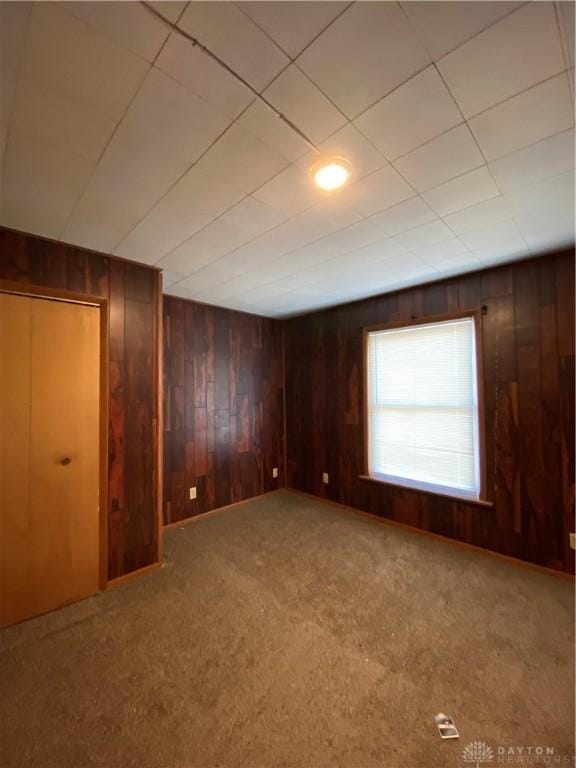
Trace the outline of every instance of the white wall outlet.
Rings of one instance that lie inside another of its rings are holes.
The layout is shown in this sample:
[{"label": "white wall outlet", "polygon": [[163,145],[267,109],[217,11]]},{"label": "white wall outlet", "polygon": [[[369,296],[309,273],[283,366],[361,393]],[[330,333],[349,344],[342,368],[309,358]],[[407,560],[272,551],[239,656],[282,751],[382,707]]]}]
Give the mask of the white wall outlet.
[{"label": "white wall outlet", "polygon": [[272,471],[272,477],[274,478],[278,478],[278,468],[276,467],[274,467]]},{"label": "white wall outlet", "polygon": [[197,491],[196,487],[191,487],[189,490],[189,496],[190,500],[193,500],[197,498]]},{"label": "white wall outlet", "polygon": [[329,477],[328,473],[324,472],[322,475],[322,481],[324,484],[328,484],[329,482]]},{"label": "white wall outlet", "polygon": [[576,550],[576,533],[572,532],[569,534],[570,546],[573,550]]}]

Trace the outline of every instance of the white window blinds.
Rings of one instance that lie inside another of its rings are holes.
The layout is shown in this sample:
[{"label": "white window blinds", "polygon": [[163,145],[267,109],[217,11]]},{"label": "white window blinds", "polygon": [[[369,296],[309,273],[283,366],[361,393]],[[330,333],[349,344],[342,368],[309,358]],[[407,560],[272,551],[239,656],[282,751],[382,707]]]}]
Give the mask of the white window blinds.
[{"label": "white window blinds", "polygon": [[368,438],[369,472],[371,476],[407,485],[478,499],[480,490],[477,380],[474,321],[471,317],[455,320],[368,333]]}]

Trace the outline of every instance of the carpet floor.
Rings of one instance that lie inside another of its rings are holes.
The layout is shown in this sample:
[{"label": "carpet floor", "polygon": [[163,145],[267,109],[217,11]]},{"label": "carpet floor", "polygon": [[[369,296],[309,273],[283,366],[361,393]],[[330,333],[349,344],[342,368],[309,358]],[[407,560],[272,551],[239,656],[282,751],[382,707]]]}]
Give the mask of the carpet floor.
[{"label": "carpet floor", "polygon": [[[540,748],[573,766],[574,682],[574,595],[572,583],[371,520],[283,490],[165,533],[165,567],[77,604],[1,632],[1,764],[10,768],[82,768],[86,766],[156,768],[428,768],[477,765],[464,760],[463,749],[472,741],[482,741],[492,750],[494,764],[536,765]],[[438,711],[454,717],[461,739],[441,741],[432,720]]]}]

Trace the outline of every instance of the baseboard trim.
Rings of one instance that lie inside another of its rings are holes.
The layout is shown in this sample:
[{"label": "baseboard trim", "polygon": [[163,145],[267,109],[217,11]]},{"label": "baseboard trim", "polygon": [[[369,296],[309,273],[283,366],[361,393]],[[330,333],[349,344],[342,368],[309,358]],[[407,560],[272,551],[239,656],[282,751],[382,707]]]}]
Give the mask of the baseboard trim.
[{"label": "baseboard trim", "polygon": [[574,582],[575,575],[564,571],[560,571],[506,555],[465,542],[428,531],[351,507],[347,505],[327,499],[292,488],[284,488],[290,493],[308,498],[368,519],[374,522],[394,527],[453,545],[457,547],[467,549],[488,557],[546,575]]},{"label": "baseboard trim", "polygon": [[189,517],[163,525],[163,532],[175,528],[190,524],[224,512],[245,504],[256,499],[274,494],[281,490],[287,490],[284,488],[278,488],[270,491],[247,498],[200,514]]},{"label": "baseboard trim", "polygon": [[131,580],[136,577],[144,575],[150,572],[155,571],[161,568],[161,562],[157,562],[150,565],[148,565],[107,581],[105,588],[117,586]]}]

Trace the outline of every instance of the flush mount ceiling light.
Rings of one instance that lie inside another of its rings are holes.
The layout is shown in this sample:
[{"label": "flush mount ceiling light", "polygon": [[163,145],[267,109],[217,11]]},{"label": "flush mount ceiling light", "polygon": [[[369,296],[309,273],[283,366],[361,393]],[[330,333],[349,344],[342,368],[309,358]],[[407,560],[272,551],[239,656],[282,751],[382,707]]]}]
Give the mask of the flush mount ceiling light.
[{"label": "flush mount ceiling light", "polygon": [[327,191],[331,191],[342,187],[348,179],[350,174],[350,167],[348,162],[342,158],[338,157],[333,157],[317,162],[312,168],[310,173],[316,185],[321,189]]}]

